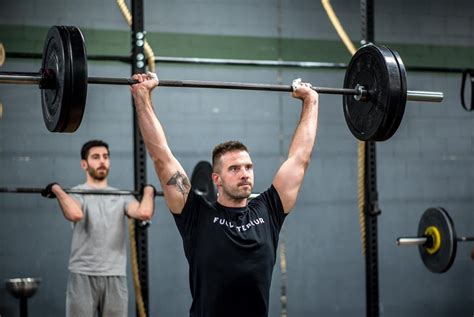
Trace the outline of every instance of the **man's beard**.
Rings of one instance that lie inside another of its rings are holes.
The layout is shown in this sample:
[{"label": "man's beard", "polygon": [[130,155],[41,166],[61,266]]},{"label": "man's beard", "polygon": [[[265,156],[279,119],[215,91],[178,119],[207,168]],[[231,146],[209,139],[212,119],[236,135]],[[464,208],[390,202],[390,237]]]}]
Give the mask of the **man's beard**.
[{"label": "man's beard", "polygon": [[[250,182],[242,182],[237,185],[237,187],[231,188],[227,187],[223,182],[222,187],[222,189],[225,195],[234,200],[240,200],[248,198],[251,194],[253,186]],[[245,190],[239,186],[245,185],[243,184],[251,186],[249,190]]]},{"label": "man's beard", "polygon": [[108,176],[109,170],[108,168],[103,167],[95,169],[88,167],[87,171],[90,176],[94,179],[100,181],[104,180]]}]

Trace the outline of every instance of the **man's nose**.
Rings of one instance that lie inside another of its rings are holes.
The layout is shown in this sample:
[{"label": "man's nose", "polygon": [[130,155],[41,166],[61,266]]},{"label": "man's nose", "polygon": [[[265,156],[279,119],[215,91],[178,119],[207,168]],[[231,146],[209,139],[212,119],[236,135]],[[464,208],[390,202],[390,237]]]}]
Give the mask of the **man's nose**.
[{"label": "man's nose", "polygon": [[244,168],[245,169],[242,169],[241,177],[244,178],[250,178],[250,172],[249,170]]}]

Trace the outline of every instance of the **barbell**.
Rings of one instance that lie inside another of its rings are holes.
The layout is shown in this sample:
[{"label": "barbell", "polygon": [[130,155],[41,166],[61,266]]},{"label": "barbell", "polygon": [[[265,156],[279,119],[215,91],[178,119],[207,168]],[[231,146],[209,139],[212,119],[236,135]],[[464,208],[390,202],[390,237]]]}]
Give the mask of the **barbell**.
[{"label": "barbell", "polygon": [[474,241],[474,237],[457,236],[454,224],[449,214],[444,208],[438,207],[433,207],[427,209],[420,218],[418,229],[418,236],[412,237],[401,237],[397,238],[397,245],[402,246],[410,246],[414,245],[418,246],[419,252],[423,263],[431,272],[438,273],[443,273],[449,270],[454,262],[456,256],[457,246],[458,242]]},{"label": "barbell", "polygon": [[[88,195],[117,195],[119,196],[124,195],[128,195],[139,196],[142,194],[138,191],[127,190],[117,189],[90,189],[68,188],[63,188],[64,192],[69,194]],[[41,194],[44,190],[44,188],[30,187],[0,187],[0,193],[12,193],[23,194],[27,193],[36,194]],[[156,191],[154,196],[162,196],[164,195],[162,191]]]},{"label": "barbell", "polygon": [[[193,169],[190,181],[193,189],[197,194],[205,197],[208,201],[213,202],[217,200],[217,193],[216,188],[212,180],[212,166],[210,162],[206,161],[199,161]],[[136,197],[140,196],[143,194],[138,191],[114,189],[94,189],[62,188],[66,193],[84,195],[132,195]],[[45,188],[29,187],[0,187],[0,193],[11,193],[24,194],[29,193],[36,194],[40,194]],[[163,191],[155,191],[155,196],[164,196]],[[252,193],[249,198],[254,198],[259,195],[256,193]]]},{"label": "barbell", "polygon": [[[346,121],[350,130],[355,137],[363,141],[383,141],[389,139],[398,129],[403,116],[407,100],[417,101],[442,102],[443,92],[415,91],[407,90],[405,67],[398,53],[387,47],[368,44],[361,47],[351,59],[344,80],[344,88],[312,87],[317,92],[323,94],[343,94],[343,108]],[[47,129],[52,132],[75,132],[80,125],[85,109],[88,84],[130,85],[136,83],[135,80],[124,78],[88,77],[87,57],[84,38],[80,29],[74,26],[53,26],[48,31],[44,45],[41,69],[38,73],[15,72],[0,72],[0,84],[11,84],[40,85],[43,117]],[[186,80],[172,80],[160,79],[159,86],[169,87],[212,88],[292,92],[292,85]]]}]

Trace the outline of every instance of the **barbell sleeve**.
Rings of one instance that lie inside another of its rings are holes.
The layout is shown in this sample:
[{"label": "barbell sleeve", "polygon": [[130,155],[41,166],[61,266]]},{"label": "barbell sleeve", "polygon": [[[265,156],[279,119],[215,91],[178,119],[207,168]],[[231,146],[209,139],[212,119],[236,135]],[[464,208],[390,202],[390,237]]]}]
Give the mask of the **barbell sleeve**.
[{"label": "barbell sleeve", "polygon": [[[428,239],[427,237],[401,237],[396,240],[397,245],[402,246],[418,245],[422,245],[426,243]],[[458,237],[457,236],[456,241],[461,242],[470,242],[474,241],[474,237]]]},{"label": "barbell sleeve", "polygon": [[17,84],[32,85],[36,84],[39,85],[42,79],[42,76],[38,73],[26,73],[12,72],[0,72],[0,83],[3,84]]},{"label": "barbell sleeve", "polygon": [[445,95],[441,92],[423,91],[407,91],[407,100],[413,101],[432,102],[440,102],[443,100],[444,96]]},{"label": "barbell sleeve", "polygon": [[428,238],[426,237],[398,237],[396,241],[397,245],[402,246],[421,245],[425,244],[427,242]]}]

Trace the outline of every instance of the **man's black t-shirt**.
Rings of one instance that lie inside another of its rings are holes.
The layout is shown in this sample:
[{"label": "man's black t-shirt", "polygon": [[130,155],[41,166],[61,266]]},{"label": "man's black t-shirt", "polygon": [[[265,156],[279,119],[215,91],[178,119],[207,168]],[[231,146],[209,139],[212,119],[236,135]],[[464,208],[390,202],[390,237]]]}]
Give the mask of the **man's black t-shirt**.
[{"label": "man's black t-shirt", "polygon": [[225,207],[216,202],[211,204],[191,190],[181,214],[173,216],[183,240],[185,255],[189,264],[189,276],[191,292],[193,300],[190,312],[190,317],[231,317],[235,316],[256,317],[264,317],[268,315],[269,292],[273,268],[275,263],[279,235],[285,216],[280,198],[275,188],[271,186],[268,190],[249,202],[246,207],[238,208]]}]

